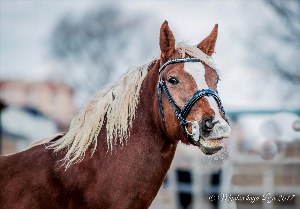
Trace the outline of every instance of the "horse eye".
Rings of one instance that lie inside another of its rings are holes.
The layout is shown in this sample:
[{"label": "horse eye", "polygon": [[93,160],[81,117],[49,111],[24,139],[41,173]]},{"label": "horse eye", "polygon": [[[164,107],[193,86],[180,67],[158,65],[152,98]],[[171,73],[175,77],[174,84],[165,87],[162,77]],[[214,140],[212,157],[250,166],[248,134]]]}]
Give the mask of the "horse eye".
[{"label": "horse eye", "polygon": [[179,83],[179,81],[174,77],[170,77],[168,80],[169,83],[173,85],[175,85]]}]

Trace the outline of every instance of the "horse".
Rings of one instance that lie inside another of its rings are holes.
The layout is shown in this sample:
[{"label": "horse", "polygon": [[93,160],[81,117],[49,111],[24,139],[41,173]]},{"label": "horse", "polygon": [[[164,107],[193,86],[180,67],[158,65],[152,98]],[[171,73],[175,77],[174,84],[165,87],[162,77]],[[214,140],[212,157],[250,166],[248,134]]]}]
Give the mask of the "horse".
[{"label": "horse", "polygon": [[217,85],[219,78],[217,70],[210,58],[214,52],[218,29],[217,23],[210,34],[197,45],[193,46],[185,43],[175,43],[175,38],[166,20],[161,26],[159,36],[160,56],[151,62],[127,72],[117,81],[99,91],[77,114],[72,120],[68,131],[35,143],[27,150],[0,158],[0,208],[6,209],[13,208],[32,209],[49,208],[54,209],[61,208],[124,209],[149,208],[163,182],[174,156],[176,148],[179,143],[198,147],[205,155],[213,155],[222,149],[223,145],[222,139],[230,137],[230,127],[217,90]]}]

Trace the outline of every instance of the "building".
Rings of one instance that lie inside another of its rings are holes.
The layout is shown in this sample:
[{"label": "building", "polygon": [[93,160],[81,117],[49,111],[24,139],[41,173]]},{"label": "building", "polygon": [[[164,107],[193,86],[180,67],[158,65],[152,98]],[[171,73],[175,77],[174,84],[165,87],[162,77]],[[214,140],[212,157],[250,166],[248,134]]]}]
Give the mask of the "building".
[{"label": "building", "polygon": [[0,81],[0,100],[2,104],[1,113],[1,131],[0,150],[2,154],[8,154],[23,150],[26,147],[31,143],[36,140],[51,136],[59,131],[66,130],[73,116],[74,109],[73,100],[73,90],[69,87],[62,83],[42,82],[9,81],[8,81]]},{"label": "building", "polygon": [[20,107],[30,107],[38,110],[45,115],[50,118],[54,120],[58,125],[63,127],[68,125],[73,116],[74,111],[73,98],[73,91],[70,87],[65,84],[61,83],[45,82],[36,82],[14,81],[0,81],[0,98],[6,105]]}]

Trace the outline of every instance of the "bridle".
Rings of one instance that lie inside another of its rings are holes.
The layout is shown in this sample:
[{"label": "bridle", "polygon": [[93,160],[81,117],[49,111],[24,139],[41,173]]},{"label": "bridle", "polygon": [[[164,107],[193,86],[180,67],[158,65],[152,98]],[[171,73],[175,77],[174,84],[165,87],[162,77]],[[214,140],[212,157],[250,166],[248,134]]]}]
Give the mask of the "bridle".
[{"label": "bridle", "polygon": [[[216,101],[221,111],[225,116],[225,112],[220,99],[218,93],[210,89],[201,89],[196,92],[188,99],[186,103],[182,109],[178,106],[172,97],[164,80],[160,75],[157,87],[158,101],[159,105],[159,109],[164,129],[166,129],[163,106],[162,103],[162,97],[161,90],[163,90],[168,99],[169,102],[172,106],[175,114],[178,119],[183,132],[185,136],[191,144],[195,145],[200,140],[199,125],[197,121],[187,121],[186,118],[194,104],[200,99],[205,96],[212,96]],[[197,58],[177,58],[175,59],[170,59],[161,66],[159,70],[159,76],[166,66],[172,64],[186,62],[203,62]],[[192,123],[192,133],[187,132],[187,127],[188,123]]]}]

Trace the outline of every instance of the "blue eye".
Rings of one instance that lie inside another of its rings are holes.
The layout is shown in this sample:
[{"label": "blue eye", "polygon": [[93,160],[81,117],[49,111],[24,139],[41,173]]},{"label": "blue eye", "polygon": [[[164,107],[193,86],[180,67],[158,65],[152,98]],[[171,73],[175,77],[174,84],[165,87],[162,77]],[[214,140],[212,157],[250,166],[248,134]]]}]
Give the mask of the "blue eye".
[{"label": "blue eye", "polygon": [[174,77],[170,77],[168,80],[168,81],[171,85],[175,85],[179,83],[179,81]]}]

